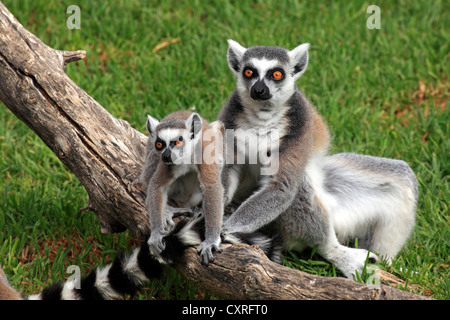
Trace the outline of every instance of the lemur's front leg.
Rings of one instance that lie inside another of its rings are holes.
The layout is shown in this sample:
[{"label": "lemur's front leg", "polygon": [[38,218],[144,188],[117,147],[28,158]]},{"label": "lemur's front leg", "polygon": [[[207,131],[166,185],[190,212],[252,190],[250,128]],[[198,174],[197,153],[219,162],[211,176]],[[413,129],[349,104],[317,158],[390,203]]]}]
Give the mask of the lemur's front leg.
[{"label": "lemur's front leg", "polygon": [[272,177],[268,177],[263,183],[265,186],[242,203],[238,208],[224,224],[222,229],[224,233],[238,233],[236,232],[248,233],[256,231],[262,227],[273,221],[291,205],[298,190],[298,181],[301,178],[297,175],[290,175],[287,171],[283,174],[278,174]]},{"label": "lemur's front leg", "polygon": [[166,220],[163,221],[164,204],[167,200],[166,194],[161,190],[157,190],[151,193],[154,197],[152,203],[149,208],[151,231],[150,237],[147,243],[148,243],[151,254],[159,254],[165,249],[165,245],[163,239],[167,235],[167,231],[165,230],[164,225]]},{"label": "lemur's front leg", "polygon": [[220,246],[221,240],[220,236],[222,223],[223,211],[224,207],[223,202],[223,188],[218,168],[215,164],[209,165],[204,164],[199,170],[199,180],[203,195],[203,209],[205,217],[205,239],[197,249],[198,252],[201,257],[201,262],[207,266],[210,262],[214,261],[213,251],[221,252]]},{"label": "lemur's front leg", "polygon": [[166,213],[168,187],[172,183],[174,179],[164,179],[168,176],[166,167],[162,162],[158,167],[148,186],[147,193],[146,203],[148,210],[151,229],[151,233],[148,242],[150,252],[154,254],[160,254],[165,249],[165,245],[163,239],[167,234],[167,211]]}]

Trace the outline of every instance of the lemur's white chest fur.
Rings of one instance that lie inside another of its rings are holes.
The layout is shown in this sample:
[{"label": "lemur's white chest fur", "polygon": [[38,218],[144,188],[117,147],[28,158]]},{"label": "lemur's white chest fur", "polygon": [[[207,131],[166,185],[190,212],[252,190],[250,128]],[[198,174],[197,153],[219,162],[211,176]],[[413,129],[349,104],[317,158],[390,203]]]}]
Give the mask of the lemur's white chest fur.
[{"label": "lemur's white chest fur", "polygon": [[170,185],[168,192],[169,198],[173,200],[180,208],[188,208],[199,205],[203,198],[202,193],[199,187],[198,174],[197,169],[195,165],[185,164],[178,165],[173,165],[173,175],[178,178]]},{"label": "lemur's white chest fur", "polygon": [[285,135],[288,125],[288,121],[286,118],[286,113],[288,109],[285,105],[264,105],[270,102],[255,101],[252,99],[248,99],[247,104],[244,105],[244,113],[236,120],[237,128],[241,131],[236,132],[236,139],[237,149],[240,154],[245,154],[246,160],[252,160],[255,155],[261,155],[278,150],[281,138]]}]

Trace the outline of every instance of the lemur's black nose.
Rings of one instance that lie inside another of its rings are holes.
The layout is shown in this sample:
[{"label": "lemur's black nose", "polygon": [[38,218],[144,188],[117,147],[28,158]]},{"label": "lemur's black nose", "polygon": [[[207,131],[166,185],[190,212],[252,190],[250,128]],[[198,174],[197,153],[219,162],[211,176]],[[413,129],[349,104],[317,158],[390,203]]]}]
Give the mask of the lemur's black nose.
[{"label": "lemur's black nose", "polygon": [[250,93],[251,97],[256,100],[267,100],[271,98],[272,96],[270,93],[270,89],[265,85],[264,81],[258,80],[253,86]]},{"label": "lemur's black nose", "polygon": [[259,89],[255,89],[255,92],[259,95],[263,95],[265,93],[265,89],[263,88],[257,88]]},{"label": "lemur's black nose", "polygon": [[164,152],[162,155],[162,160],[166,163],[172,163],[171,154],[170,152]]}]

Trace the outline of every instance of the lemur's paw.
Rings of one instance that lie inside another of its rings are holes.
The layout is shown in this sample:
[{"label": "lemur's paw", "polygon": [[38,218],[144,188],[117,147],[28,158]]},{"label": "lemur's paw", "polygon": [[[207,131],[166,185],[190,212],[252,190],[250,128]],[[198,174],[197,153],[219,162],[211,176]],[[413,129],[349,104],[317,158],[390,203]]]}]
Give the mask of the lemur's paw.
[{"label": "lemur's paw", "polygon": [[174,221],[173,220],[174,213],[169,206],[165,211],[162,218],[162,229],[165,230],[171,230],[175,225]]},{"label": "lemur's paw", "polygon": [[213,251],[215,251],[219,253],[223,251],[220,247],[220,243],[215,243],[207,242],[206,240],[201,243],[197,249],[197,251],[200,256],[201,262],[203,265],[208,266],[209,262],[213,262],[214,260]]},{"label": "lemur's paw", "polygon": [[356,278],[356,273],[362,274],[363,269],[366,263],[374,263],[378,260],[378,256],[375,254],[363,249],[346,248],[345,257],[342,257],[340,266],[336,265],[344,275],[348,278],[355,280]]},{"label": "lemur's paw", "polygon": [[172,229],[175,225],[175,221],[174,223],[172,216],[166,216],[164,221],[163,222],[163,226],[164,230],[172,230]]},{"label": "lemur's paw", "polygon": [[165,248],[164,235],[160,233],[152,233],[147,243],[149,247],[150,253],[154,255],[160,255],[160,254]]}]

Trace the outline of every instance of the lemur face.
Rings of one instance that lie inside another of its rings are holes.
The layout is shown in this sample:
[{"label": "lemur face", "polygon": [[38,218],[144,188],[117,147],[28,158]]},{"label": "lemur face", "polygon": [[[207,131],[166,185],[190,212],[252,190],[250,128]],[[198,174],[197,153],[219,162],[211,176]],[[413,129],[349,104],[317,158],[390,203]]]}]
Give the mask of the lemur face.
[{"label": "lemur face", "polygon": [[242,85],[249,94],[252,99],[264,101],[271,99],[282,90],[287,78],[286,73],[286,66],[282,64],[277,60],[270,60],[264,59],[252,58],[245,62],[242,68]]},{"label": "lemur face", "polygon": [[162,161],[163,161],[167,164],[182,162],[183,157],[187,155],[186,153],[189,151],[191,142],[188,136],[187,130],[183,129],[175,129],[167,128],[156,132],[155,149],[160,156]]},{"label": "lemur face", "polygon": [[246,49],[233,40],[228,40],[229,45],[228,54],[228,62],[231,69],[238,79],[237,88],[240,94],[244,99],[248,97],[255,101],[260,102],[268,108],[272,105],[282,105],[293,94],[295,87],[295,82],[305,70],[308,62],[308,51],[309,44],[303,44],[290,51],[281,47],[257,46]]},{"label": "lemur face", "polygon": [[148,115],[147,124],[147,129],[154,144],[155,150],[163,162],[169,165],[174,164],[188,164],[192,163],[192,156],[196,146],[200,139],[200,134],[202,127],[202,122],[200,116],[194,112],[187,120],[175,119],[160,122]]}]

